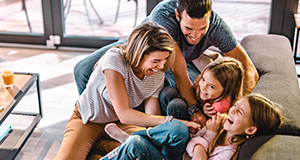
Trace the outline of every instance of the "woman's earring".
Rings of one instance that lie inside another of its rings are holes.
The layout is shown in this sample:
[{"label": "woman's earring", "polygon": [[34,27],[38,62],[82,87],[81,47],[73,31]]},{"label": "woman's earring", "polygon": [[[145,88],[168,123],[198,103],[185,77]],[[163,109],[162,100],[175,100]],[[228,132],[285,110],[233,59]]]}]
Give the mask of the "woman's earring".
[{"label": "woman's earring", "polygon": [[246,138],[249,139],[250,138],[249,135],[246,135]]}]

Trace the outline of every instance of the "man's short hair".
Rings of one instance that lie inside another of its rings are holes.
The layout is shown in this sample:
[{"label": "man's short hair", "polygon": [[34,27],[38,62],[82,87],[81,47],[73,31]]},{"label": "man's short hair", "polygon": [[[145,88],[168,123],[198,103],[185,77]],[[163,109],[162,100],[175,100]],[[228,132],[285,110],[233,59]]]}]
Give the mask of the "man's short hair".
[{"label": "man's short hair", "polygon": [[192,18],[199,18],[197,19],[203,18],[205,14],[212,10],[212,4],[211,0],[178,0],[178,10],[179,16],[181,19],[181,15],[184,10],[186,10],[186,13]]}]

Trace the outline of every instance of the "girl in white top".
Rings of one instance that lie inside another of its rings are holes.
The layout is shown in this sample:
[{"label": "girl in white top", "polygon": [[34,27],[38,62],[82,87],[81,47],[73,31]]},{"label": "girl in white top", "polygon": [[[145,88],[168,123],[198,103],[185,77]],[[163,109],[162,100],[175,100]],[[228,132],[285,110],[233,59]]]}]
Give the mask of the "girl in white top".
[{"label": "girl in white top", "polygon": [[[56,159],[85,159],[95,143],[98,140],[105,135],[103,128],[109,122],[119,121],[124,124],[130,124],[138,126],[151,127],[156,126],[167,121],[165,116],[160,116],[160,107],[158,99],[159,92],[163,88],[164,80],[164,72],[170,68],[173,64],[175,55],[174,56],[173,42],[172,38],[164,28],[155,23],[149,22],[141,25],[132,32],[125,43],[110,49],[107,52],[99,61],[90,78],[86,88],[79,97],[73,114],[67,125],[63,141]],[[196,129],[200,127],[197,123],[182,121],[188,126]],[[144,104],[145,109],[145,113],[132,109]]]}]

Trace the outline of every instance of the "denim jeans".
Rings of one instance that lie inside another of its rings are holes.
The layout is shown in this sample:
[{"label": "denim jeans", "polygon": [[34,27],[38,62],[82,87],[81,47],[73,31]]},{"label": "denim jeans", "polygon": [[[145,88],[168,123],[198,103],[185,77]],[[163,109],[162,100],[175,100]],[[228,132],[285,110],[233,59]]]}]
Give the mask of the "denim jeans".
[{"label": "denim jeans", "polygon": [[[188,62],[187,65],[188,74],[190,79],[192,83],[194,82],[200,73],[200,72],[193,63],[194,62]],[[164,87],[166,87],[170,86],[175,87],[175,82],[172,74],[170,70],[169,70],[165,73],[167,73],[165,76],[165,82]],[[174,65],[176,65],[175,63]]]},{"label": "denim jeans", "polygon": [[181,122],[176,120],[168,121],[153,128],[149,128],[146,130],[138,131],[133,133],[132,136],[127,139],[126,142],[100,159],[101,160],[135,160],[136,158],[140,160],[156,160],[163,159],[168,160],[177,159],[181,159],[184,152],[187,144],[190,139],[189,132],[187,126]]},{"label": "denim jeans", "polygon": [[189,114],[188,113],[188,107],[186,103],[183,99],[178,96],[180,95],[178,91],[178,90],[173,87],[166,87],[160,92],[159,99],[162,109],[162,113],[166,115],[170,115],[174,117],[175,118],[186,120],[190,121],[191,119]]},{"label": "denim jeans", "polygon": [[124,42],[124,38],[123,40],[121,40],[105,46],[97,50],[76,64],[76,65],[74,69],[74,74],[75,80],[79,94],[80,95],[84,90],[91,74],[97,61],[104,55],[106,51],[112,47],[123,43]]},{"label": "denim jeans", "polygon": [[[168,70],[165,79],[164,89],[160,92],[159,99],[161,107],[161,111],[162,115],[171,115],[175,118],[186,120],[190,121],[191,119],[188,113],[188,107],[184,100],[180,98],[180,94],[179,93],[175,87],[175,82],[173,76],[170,71],[171,70]],[[193,83],[196,79],[199,76],[200,72],[192,62],[188,62],[187,65],[188,74],[191,81]]]}]

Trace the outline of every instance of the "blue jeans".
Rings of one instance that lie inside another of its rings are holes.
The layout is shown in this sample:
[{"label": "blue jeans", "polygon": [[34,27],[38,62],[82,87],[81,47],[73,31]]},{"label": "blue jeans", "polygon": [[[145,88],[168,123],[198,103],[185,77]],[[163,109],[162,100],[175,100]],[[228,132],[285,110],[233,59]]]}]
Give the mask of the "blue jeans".
[{"label": "blue jeans", "polygon": [[150,129],[134,132],[132,136],[127,139],[126,142],[100,159],[101,160],[134,160],[137,158],[140,160],[154,160],[163,159],[168,160],[177,159],[181,159],[184,152],[187,144],[190,139],[189,132],[187,126],[181,122],[176,120],[168,121],[153,128],[148,128]]},{"label": "blue jeans", "polygon": [[174,117],[175,118],[191,121],[190,115],[188,113],[188,107],[186,103],[183,99],[179,97],[180,95],[178,91],[178,90],[173,87],[166,87],[160,92],[159,99],[162,109],[162,113],[166,115],[170,115]]},{"label": "blue jeans", "polygon": [[[200,72],[192,62],[188,62],[187,64],[186,62],[187,66],[188,74],[191,81],[193,83],[196,79],[200,73]],[[170,70],[168,70],[165,75],[165,82],[164,87],[170,86],[175,87],[175,82],[172,74]],[[168,77],[167,75],[168,73]]]},{"label": "blue jeans", "polygon": [[74,74],[75,80],[79,94],[80,95],[84,90],[91,74],[97,61],[103,56],[108,49],[112,47],[123,43],[124,42],[124,38],[123,40],[121,40],[105,46],[97,50],[76,64],[76,65],[74,69]]},{"label": "blue jeans", "polygon": [[[169,69],[165,77],[164,89],[160,92],[159,99],[161,107],[161,111],[162,115],[171,115],[175,118],[186,120],[190,121],[191,119],[188,113],[188,107],[184,100],[180,98],[180,94],[175,88],[175,82],[173,76],[170,71]],[[200,72],[192,62],[188,62],[187,65],[188,74],[191,81],[193,83],[200,74]]]}]

